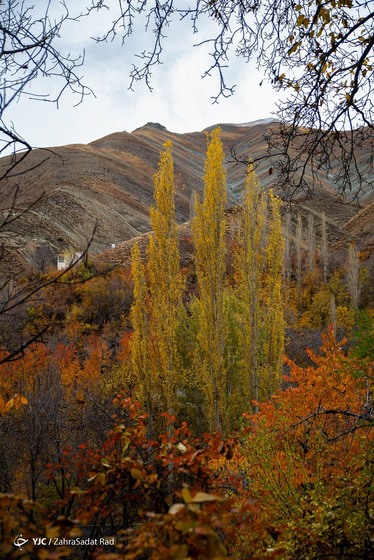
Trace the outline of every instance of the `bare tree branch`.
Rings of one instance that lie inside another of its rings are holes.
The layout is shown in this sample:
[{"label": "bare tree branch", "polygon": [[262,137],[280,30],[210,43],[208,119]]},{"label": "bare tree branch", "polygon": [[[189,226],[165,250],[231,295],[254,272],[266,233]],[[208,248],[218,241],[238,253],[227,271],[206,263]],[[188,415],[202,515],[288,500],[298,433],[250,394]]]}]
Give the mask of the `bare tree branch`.
[{"label": "bare tree branch", "polygon": [[[20,164],[31,150],[30,144],[18,134],[12,123],[7,121],[7,109],[23,95],[27,96],[32,99],[58,103],[65,91],[69,90],[78,96],[78,103],[82,102],[85,96],[93,92],[81,82],[81,77],[78,73],[84,62],[84,52],[74,58],[70,53],[64,54],[59,51],[55,44],[66,22],[79,19],[71,17],[67,5],[64,0],[59,3],[61,14],[56,18],[50,14],[52,7],[52,2],[48,0],[42,8],[19,0],[9,0],[2,4],[0,15],[0,155],[12,152],[16,154],[22,152],[20,156],[10,161],[10,166],[4,177],[16,166]],[[36,77],[50,78],[60,81],[61,85],[60,89],[53,97],[45,93],[31,89]]]},{"label": "bare tree branch", "polygon": [[[202,39],[196,46],[211,45],[212,63],[203,76],[208,76],[215,72],[219,80],[219,90],[212,98],[214,103],[234,93],[235,86],[226,83],[227,70],[234,55],[241,57],[246,61],[253,59],[276,90],[288,92],[287,99],[277,107],[281,125],[269,137],[269,155],[278,174],[278,185],[288,199],[301,192],[311,195],[323,176],[327,175],[341,199],[358,202],[362,195],[374,187],[370,172],[373,168],[374,138],[373,132],[374,36],[374,15],[370,0],[299,0],[295,2],[283,0],[196,0],[182,5],[176,0],[119,0],[116,9],[108,6],[102,1],[93,0],[86,13],[105,8],[114,10],[115,17],[111,26],[97,41],[114,41],[119,34],[123,43],[133,34],[135,20],[145,19],[146,30],[153,34],[152,48],[139,53],[140,65],[134,64],[130,76],[130,89],[137,80],[144,80],[150,89],[152,71],[155,65],[162,63],[162,53],[167,43],[167,29],[177,20],[190,19],[193,32],[201,31],[206,20],[214,22],[215,34]],[[365,145],[365,154],[359,152]]]}]

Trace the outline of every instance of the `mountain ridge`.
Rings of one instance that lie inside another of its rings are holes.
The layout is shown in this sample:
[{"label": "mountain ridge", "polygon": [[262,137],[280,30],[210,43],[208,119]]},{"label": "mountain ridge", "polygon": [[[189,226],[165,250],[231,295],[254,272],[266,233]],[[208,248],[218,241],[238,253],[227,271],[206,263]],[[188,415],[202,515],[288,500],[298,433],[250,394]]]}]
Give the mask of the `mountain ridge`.
[{"label": "mountain ridge", "polygon": [[[33,151],[17,168],[17,173],[0,183],[0,215],[5,216],[10,211],[21,216],[9,227],[2,228],[1,234],[5,255],[0,263],[0,273],[33,265],[35,247],[48,246],[54,254],[72,248],[79,249],[84,246],[97,223],[96,234],[91,246],[92,254],[104,252],[113,245],[150,231],[149,209],[153,202],[153,176],[157,169],[159,156],[165,141],[172,140],[175,175],[177,220],[180,224],[190,219],[192,191],[202,193],[207,130],[187,133],[172,133],[159,123],[148,123],[132,132],[115,132],[86,144],[74,144]],[[263,119],[250,123],[221,123],[221,138],[227,155],[233,147],[242,158],[267,156],[266,138],[271,127],[278,126],[275,120]],[[317,190],[315,199],[308,201],[301,197],[299,202],[317,212],[324,211],[337,221],[343,232],[345,226],[355,215],[354,207],[338,203],[329,179],[325,178]],[[245,177],[245,167],[236,163],[228,155],[226,164],[229,207],[239,203]],[[276,178],[269,172],[270,164],[265,158],[258,167],[257,172],[264,189],[276,185]],[[0,159],[0,171],[10,164],[10,157]],[[6,254],[10,254],[13,267],[5,266]],[[354,237],[359,230],[352,226],[351,231],[344,234]],[[18,194],[12,209],[12,194],[17,188]],[[31,210],[21,214],[40,197],[40,201],[33,205]],[[371,203],[372,197],[364,201],[365,208]],[[371,218],[365,214],[368,222]]]}]

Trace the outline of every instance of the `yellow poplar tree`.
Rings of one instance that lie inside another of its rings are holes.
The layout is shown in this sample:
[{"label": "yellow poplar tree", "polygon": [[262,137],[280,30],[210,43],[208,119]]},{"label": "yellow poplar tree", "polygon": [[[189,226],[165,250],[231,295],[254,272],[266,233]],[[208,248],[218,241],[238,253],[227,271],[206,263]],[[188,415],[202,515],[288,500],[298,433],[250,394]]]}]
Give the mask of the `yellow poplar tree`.
[{"label": "yellow poplar tree", "polygon": [[131,342],[131,357],[134,374],[138,387],[139,397],[145,405],[151,421],[152,420],[153,404],[153,381],[151,376],[150,361],[150,339],[149,320],[147,307],[148,291],[148,287],[146,282],[144,266],[141,259],[139,245],[135,243],[132,249],[132,274],[134,285],[134,302],[131,311],[131,320],[133,328],[133,336]]},{"label": "yellow poplar tree", "polygon": [[279,389],[281,383],[284,345],[285,322],[284,317],[284,304],[282,292],[284,241],[280,209],[282,201],[269,190],[269,219],[266,249],[266,273],[264,279],[264,287],[263,304],[264,318],[263,370],[261,378],[261,400],[269,399],[271,395]]},{"label": "yellow poplar tree", "polygon": [[151,337],[151,352],[150,365],[154,382],[154,390],[159,400],[159,406],[162,411],[172,414],[177,413],[177,395],[178,375],[180,366],[177,349],[177,333],[179,308],[182,304],[183,283],[180,268],[180,260],[174,197],[174,176],[172,155],[171,151],[172,145],[170,141],[164,144],[165,151],[161,153],[158,170],[154,178],[155,189],[154,194],[156,206],[151,208],[150,217],[153,233],[150,238],[147,269],[149,288],[150,313],[149,322]]},{"label": "yellow poplar tree", "polygon": [[235,256],[237,286],[237,293],[242,305],[242,313],[239,337],[241,341],[243,359],[242,364],[245,371],[246,382],[243,388],[243,396],[251,401],[258,401],[260,384],[259,371],[259,348],[261,343],[262,315],[261,301],[264,266],[264,249],[266,241],[266,213],[267,209],[266,198],[252,165],[249,165],[245,183],[245,193],[241,215],[241,226],[239,230],[239,248]]},{"label": "yellow poplar tree", "polygon": [[224,156],[222,143],[220,139],[220,129],[216,128],[210,135],[205,163],[204,184],[203,198],[202,203],[196,196],[195,205],[196,214],[192,221],[192,231],[196,254],[196,270],[199,292],[198,314],[199,313],[197,341],[198,345],[195,362],[195,372],[202,391],[207,419],[210,430],[222,430],[224,426],[227,412],[227,383],[224,362],[225,323],[223,306],[226,263],[225,234],[226,182],[226,175],[223,165]]},{"label": "yellow poplar tree", "polygon": [[[243,399],[248,398],[252,401],[266,400],[279,386],[281,375],[284,345],[284,306],[282,292],[283,264],[283,248],[284,244],[280,211],[280,200],[273,195],[272,190],[268,194],[263,191],[251,164],[250,164],[245,184],[245,192],[238,241],[239,248],[235,256],[235,264],[237,284],[237,294],[241,304],[241,312],[238,318],[239,330],[239,338],[241,342],[242,354],[240,369],[244,371]],[[256,404],[253,411],[257,411]]]}]

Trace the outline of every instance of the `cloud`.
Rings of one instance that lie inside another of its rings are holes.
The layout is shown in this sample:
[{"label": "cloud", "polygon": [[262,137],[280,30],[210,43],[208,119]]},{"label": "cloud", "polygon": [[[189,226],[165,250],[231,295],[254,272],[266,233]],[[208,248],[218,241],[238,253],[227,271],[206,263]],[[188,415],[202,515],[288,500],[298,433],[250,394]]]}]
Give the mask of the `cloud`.
[{"label": "cloud", "polygon": [[[67,25],[59,43],[62,51],[71,50],[75,55],[86,48],[86,60],[81,72],[84,82],[94,90],[96,97],[87,97],[81,105],[73,107],[77,100],[69,93],[62,98],[59,110],[52,104],[27,100],[26,96],[9,110],[7,117],[13,119],[16,128],[28,141],[37,146],[49,146],[70,143],[86,143],[109,133],[120,130],[130,131],[150,121],[159,122],[174,132],[184,132],[202,129],[218,122],[246,122],[270,116],[275,109],[276,94],[269,85],[258,86],[263,77],[255,68],[254,63],[246,64],[243,59],[231,58],[226,77],[228,85],[236,84],[235,95],[214,105],[211,98],[218,93],[219,85],[216,73],[201,79],[211,62],[209,55],[210,46],[192,47],[196,43],[205,39],[214,30],[211,22],[201,22],[198,34],[193,35],[189,21],[177,22],[168,29],[162,60],[163,64],[154,68],[152,74],[152,94],[143,83],[136,83],[133,91],[129,91],[129,74],[136,58],[135,54],[151,48],[152,35],[144,32],[144,22],[139,20],[131,37],[122,45],[120,39],[110,43],[95,43],[90,37],[98,34],[113,18],[110,12],[102,11],[94,16]],[[57,87],[57,83],[51,83],[52,90]],[[46,85],[38,83],[39,88]]]}]

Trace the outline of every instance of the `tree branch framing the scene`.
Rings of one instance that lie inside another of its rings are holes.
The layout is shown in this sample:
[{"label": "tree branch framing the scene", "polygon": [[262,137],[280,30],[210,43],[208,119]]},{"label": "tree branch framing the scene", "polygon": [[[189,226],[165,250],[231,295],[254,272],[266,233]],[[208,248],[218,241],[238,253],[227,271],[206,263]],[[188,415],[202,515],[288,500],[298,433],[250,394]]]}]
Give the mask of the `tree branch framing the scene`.
[{"label": "tree branch framing the scene", "polygon": [[[28,140],[23,138],[9,118],[8,109],[24,96],[37,101],[53,102],[58,106],[62,96],[67,90],[76,95],[78,105],[92,91],[84,85],[78,72],[84,63],[84,53],[74,56],[69,53],[62,53],[57,46],[64,25],[70,21],[77,21],[80,16],[72,17],[65,0],[57,3],[49,0],[37,4],[26,0],[0,0],[0,156],[7,155],[2,161],[0,172],[0,181],[6,186],[8,205],[1,211],[0,228],[0,262],[4,257],[4,242],[13,222],[19,221],[38,204],[44,200],[44,192],[25,206],[19,207],[19,200],[23,196],[18,185],[9,186],[7,179],[27,172],[34,168],[20,165],[27,157],[32,148]],[[33,302],[38,294],[51,283],[55,283],[77,263],[73,262],[66,270],[50,279],[29,281],[26,286],[17,284],[18,279],[17,274],[10,277],[0,277],[0,344],[5,346],[3,323],[4,319],[11,321],[13,311]],[[41,340],[48,326],[20,341],[7,355],[0,358],[0,364],[20,358],[28,346],[34,342]],[[82,255],[81,259],[85,258],[91,244],[96,225]],[[48,80],[53,88],[46,86],[43,78]],[[48,156],[36,165],[40,166]]]},{"label": "tree branch framing the scene", "polygon": [[[130,89],[138,80],[143,80],[151,89],[151,77],[154,66],[162,62],[162,53],[167,41],[167,29],[177,20],[191,20],[192,32],[197,33],[207,20],[214,23],[207,28],[214,31],[212,35],[199,41],[195,46],[210,45],[212,62],[205,72],[205,76],[217,71],[220,84],[213,103],[234,93],[235,86],[226,83],[227,67],[234,54],[248,62],[253,59],[276,90],[288,92],[286,99],[279,104],[277,113],[280,123],[269,136],[269,154],[278,173],[278,184],[286,196],[292,197],[298,192],[312,193],[321,173],[328,177],[342,199],[357,200],[374,186],[370,174],[373,168],[373,87],[374,13],[369,0],[294,0],[194,0],[191,4],[183,5],[176,0],[119,0],[113,25],[96,41],[112,41],[119,35],[124,43],[133,33],[135,20],[145,16],[146,28],[154,34],[151,48],[138,54],[141,63],[134,65],[130,75]],[[102,1],[93,1],[87,12],[104,8],[113,9]],[[359,151],[364,144],[367,148],[364,155]]]},{"label": "tree branch framing the scene", "polygon": [[[311,194],[323,177],[327,177],[342,199],[357,200],[373,187],[372,175],[374,146],[373,131],[373,86],[374,14],[369,0],[195,0],[184,4],[176,0],[120,0],[116,1],[92,0],[85,11],[75,15],[70,14],[68,0],[60,2],[60,15],[53,20],[57,3],[47,0],[41,9],[26,1],[10,0],[1,4],[0,26],[0,154],[23,151],[15,161],[23,159],[31,149],[27,139],[23,139],[5,117],[6,109],[23,95],[36,99],[58,103],[67,88],[78,95],[78,104],[91,91],[82,82],[78,72],[84,61],[84,52],[76,57],[59,52],[56,41],[62,32],[65,23],[104,9],[110,11],[113,23],[94,39],[99,42],[120,39],[123,44],[134,34],[136,22],[144,22],[146,31],[153,36],[150,47],[138,53],[130,74],[130,89],[134,88],[136,82],[143,81],[152,89],[151,79],[154,67],[161,63],[169,28],[179,20],[190,21],[192,33],[204,35],[195,47],[209,46],[211,59],[202,77],[218,74],[219,87],[212,99],[216,102],[235,93],[235,85],[228,82],[228,68],[235,54],[246,62],[255,60],[265,79],[279,92],[286,92],[285,100],[279,103],[277,114],[280,124],[273,127],[268,137],[269,147],[267,156],[278,173],[277,183],[286,198],[301,192]],[[60,79],[61,86],[54,97],[31,89],[31,84],[39,76]]]},{"label": "tree branch framing the scene", "polygon": [[[37,7],[29,2],[18,0],[0,1],[0,156],[5,154],[23,152],[14,159],[2,175],[8,175],[17,163],[23,160],[31,150],[31,145],[16,130],[13,124],[7,120],[7,109],[25,95],[32,99],[52,102],[58,104],[65,91],[69,90],[78,96],[78,104],[92,91],[82,83],[78,70],[84,64],[84,52],[75,57],[69,53],[65,54],[59,51],[56,44],[65,23],[73,19],[64,0],[60,4],[60,14],[56,19],[51,14],[53,3],[49,0],[42,6]],[[36,90],[34,85],[37,78],[46,78],[60,81],[60,87],[54,95],[48,95],[45,91],[41,93]]]}]

